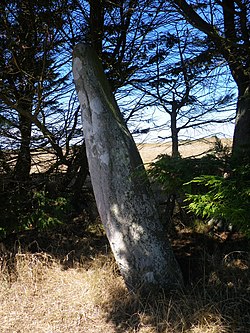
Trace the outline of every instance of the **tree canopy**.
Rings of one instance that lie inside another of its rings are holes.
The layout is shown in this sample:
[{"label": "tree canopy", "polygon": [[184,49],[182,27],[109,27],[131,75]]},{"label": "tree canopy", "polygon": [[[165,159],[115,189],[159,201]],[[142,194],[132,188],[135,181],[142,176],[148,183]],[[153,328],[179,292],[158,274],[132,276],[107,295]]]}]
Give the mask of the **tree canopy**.
[{"label": "tree canopy", "polygon": [[206,35],[208,39],[218,53],[221,54],[228,64],[231,74],[236,83],[238,90],[238,100],[236,114],[236,119],[233,146],[233,153],[237,158],[249,159],[250,145],[250,90],[249,86],[250,78],[250,60],[249,56],[250,50],[250,28],[249,24],[250,10],[250,4],[248,0],[241,0],[233,1],[229,0],[215,1],[191,1],[179,0],[170,2],[186,20],[197,29]]},{"label": "tree canopy", "polygon": [[[19,146],[26,161],[28,174],[30,159],[28,151],[31,143],[35,143],[35,147],[52,146],[62,163],[66,163],[61,149],[79,133],[79,114],[72,88],[72,82],[69,75],[71,59],[70,51],[78,41],[86,41],[94,46],[101,59],[107,76],[128,124],[137,133],[154,130],[153,114],[157,108],[164,115],[161,127],[172,128],[172,140],[177,140],[176,133],[185,128],[205,125],[212,122],[233,120],[232,113],[225,113],[225,118],[221,117],[221,112],[232,108],[235,98],[230,75],[238,85],[243,86],[243,81],[247,83],[247,63],[248,3],[237,1],[233,15],[226,15],[228,7],[225,5],[202,1],[194,6],[192,2],[150,1],[120,1],[116,3],[105,1],[72,1],[67,0],[59,2],[23,2],[15,1],[1,3],[1,46],[2,50],[1,63],[2,72],[1,85],[1,127],[4,147],[11,142],[14,148]],[[224,27],[223,16],[226,21],[234,18],[234,39],[239,46],[231,46],[232,54],[229,58],[219,42],[219,36],[229,43],[233,30],[224,37]],[[240,107],[238,102],[234,141],[234,147],[238,145],[238,133],[244,126],[245,122],[238,126]],[[240,67],[233,60],[233,55],[242,65],[244,75],[234,71]],[[219,28],[215,35],[204,28],[212,29],[213,25]],[[197,22],[188,18],[191,8]],[[174,120],[175,110],[178,110],[178,120]],[[197,29],[198,22],[207,23]],[[244,134],[244,145],[249,141]],[[174,121],[178,123],[174,131]],[[24,167],[24,162],[17,164]],[[237,80],[240,74],[242,79]]]}]

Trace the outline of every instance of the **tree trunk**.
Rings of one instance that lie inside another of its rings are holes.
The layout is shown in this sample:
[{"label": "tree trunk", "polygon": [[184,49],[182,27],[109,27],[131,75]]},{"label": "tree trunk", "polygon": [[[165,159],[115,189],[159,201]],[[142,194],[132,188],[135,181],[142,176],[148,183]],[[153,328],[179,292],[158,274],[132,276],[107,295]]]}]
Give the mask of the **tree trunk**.
[{"label": "tree trunk", "polygon": [[91,0],[89,1],[90,5],[90,31],[91,43],[93,47],[97,53],[100,58],[102,54],[102,45],[104,26],[104,14],[103,1],[101,0]]},{"label": "tree trunk", "polygon": [[171,120],[171,130],[172,148],[172,157],[175,158],[180,157],[179,148],[178,134],[177,121],[177,104],[174,100],[172,103]]},{"label": "tree trunk", "polygon": [[25,181],[29,179],[30,172],[31,166],[30,139],[31,141],[31,121],[27,118],[21,115],[19,115],[19,127],[21,135],[21,142],[20,149],[18,155],[17,161],[15,167],[14,174],[15,172],[15,178],[20,181]]},{"label": "tree trunk", "polygon": [[242,164],[250,162],[250,86],[248,85],[243,89],[239,89],[239,93],[237,107],[237,111],[235,125],[233,140],[233,156],[238,162]]},{"label": "tree trunk", "polygon": [[152,287],[168,289],[181,285],[182,281],[181,273],[172,251],[171,247],[163,231],[145,172],[141,158],[131,135],[126,127],[119,109],[109,87],[100,62],[94,50],[88,46],[81,44],[75,48],[73,56],[73,71],[75,83],[82,111],[83,129],[86,142],[86,147],[90,174],[99,213],[105,228],[110,245],[122,275],[129,290],[134,291],[149,291]]}]

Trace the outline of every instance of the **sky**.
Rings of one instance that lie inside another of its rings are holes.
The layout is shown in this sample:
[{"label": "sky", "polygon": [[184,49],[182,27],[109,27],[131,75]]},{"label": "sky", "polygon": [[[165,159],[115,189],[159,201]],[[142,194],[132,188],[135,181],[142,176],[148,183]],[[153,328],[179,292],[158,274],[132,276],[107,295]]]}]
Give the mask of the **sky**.
[{"label": "sky", "polygon": [[[193,140],[208,137],[216,136],[219,138],[232,138],[234,130],[234,123],[226,123],[224,124],[215,124],[208,126],[204,128],[191,128],[181,131],[180,130],[179,139],[182,140]],[[151,129],[148,133],[142,134],[133,134],[134,139],[137,143],[148,142],[156,142],[171,141],[170,134],[170,129],[166,129],[156,130]]]},{"label": "sky", "polygon": [[[153,111],[148,108],[148,117],[143,116],[145,120],[138,120],[131,124],[127,124],[132,134],[134,132],[133,136],[136,143],[147,142],[156,142],[171,141],[170,120],[170,116],[166,113],[161,112],[156,109]],[[232,138],[234,130],[234,121],[229,122],[219,123],[212,123],[205,126],[191,128],[180,130],[179,135],[179,140],[192,140],[214,136],[216,136],[219,138]],[[234,115],[236,106],[234,105],[228,112],[216,113],[208,115],[210,118],[219,119],[219,118],[224,119],[227,117]],[[145,130],[146,133],[135,133],[141,130]]]}]

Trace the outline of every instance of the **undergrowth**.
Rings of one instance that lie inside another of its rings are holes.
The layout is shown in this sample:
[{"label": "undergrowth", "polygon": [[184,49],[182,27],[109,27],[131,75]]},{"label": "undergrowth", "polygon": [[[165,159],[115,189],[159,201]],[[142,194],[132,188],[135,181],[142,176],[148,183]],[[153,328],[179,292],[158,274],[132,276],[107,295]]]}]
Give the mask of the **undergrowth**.
[{"label": "undergrowth", "polygon": [[[199,158],[183,158],[179,157],[175,158],[167,155],[158,156],[157,160],[149,165],[148,172],[151,182],[164,192],[165,196],[165,201],[167,221],[168,226],[173,221],[174,213],[177,207],[184,217],[189,216],[188,222],[198,221],[202,224],[211,221],[229,228],[233,227],[250,238],[250,167],[249,163],[237,163],[231,158],[227,148],[222,146],[218,139],[215,146],[210,153]],[[182,218],[184,224],[187,222]]]},{"label": "undergrowth", "polygon": [[113,333],[174,333],[247,333],[250,329],[250,302],[248,297],[249,289],[248,261],[229,252],[220,262],[210,256],[211,264],[209,271],[204,262],[204,276],[194,283],[190,283],[181,290],[167,294],[163,292],[145,297],[128,293],[111,254],[104,255],[100,254],[87,260],[75,263],[73,267],[66,269],[62,266],[60,261],[46,252],[32,253],[23,252],[20,248],[15,255],[2,248],[1,259],[0,290],[0,320],[2,333],[16,332],[25,333],[33,332],[88,333],[106,332]]}]

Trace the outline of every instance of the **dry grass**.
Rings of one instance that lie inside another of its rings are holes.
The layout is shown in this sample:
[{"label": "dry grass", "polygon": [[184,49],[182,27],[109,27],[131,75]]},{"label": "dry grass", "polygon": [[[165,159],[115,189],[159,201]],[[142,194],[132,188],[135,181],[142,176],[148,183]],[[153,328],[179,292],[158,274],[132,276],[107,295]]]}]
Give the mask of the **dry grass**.
[{"label": "dry grass", "polygon": [[[246,333],[250,331],[249,307],[250,303],[247,297],[247,285],[244,291],[237,288],[237,280],[241,276],[234,276],[226,286],[211,274],[210,283],[206,284],[202,281],[191,287],[187,287],[185,291],[181,291],[167,295],[163,293],[149,296],[145,299],[128,293],[121,278],[117,272],[115,263],[110,255],[105,256],[100,255],[87,264],[75,264],[73,268],[65,270],[56,259],[45,253],[38,253],[32,254],[19,252],[14,256],[2,254],[2,266],[0,278],[0,320],[2,333],[34,333],[78,333],[130,333],[134,332],[143,333]],[[229,261],[227,257],[224,264],[229,266]],[[247,267],[243,265],[241,269],[246,271]]]},{"label": "dry grass", "polygon": [[[209,137],[211,138],[194,140],[184,141],[179,141],[179,151],[182,157],[186,157],[199,156],[206,153],[212,149],[213,149],[216,141],[215,137]],[[142,158],[143,162],[146,164],[151,162],[156,159],[156,157],[162,154],[167,154],[171,155],[171,142],[164,142],[160,143],[146,143],[138,144],[138,149]],[[221,141],[223,146],[232,147],[232,139],[223,138]]]},{"label": "dry grass", "polygon": [[110,331],[111,325],[105,322],[105,314],[102,310],[102,306],[108,293],[107,276],[109,276],[111,286],[121,284],[121,279],[115,277],[112,271],[112,265],[108,264],[105,257],[105,262],[100,259],[93,261],[92,267],[87,270],[79,267],[73,269],[63,270],[60,264],[44,253],[34,254],[26,254],[18,253],[15,257],[14,267],[11,272],[2,271],[1,277],[0,296],[1,300],[0,311],[1,333],[17,332],[24,333],[35,332],[39,333],[46,332],[81,332],[85,333],[90,332]]},{"label": "dry grass", "polygon": [[[183,141],[179,141],[179,149],[180,153],[183,157],[198,156],[205,153],[210,150],[214,147],[216,141],[215,137],[210,137],[206,139],[191,140]],[[162,154],[171,154],[171,142],[148,143],[137,144],[137,146],[143,161],[146,164],[151,162],[158,156]],[[45,151],[41,150],[36,151],[32,152],[32,158],[31,173],[35,173],[44,172],[50,168],[56,161],[56,155],[52,152]],[[232,143],[232,139],[223,138],[221,141],[224,146],[231,147]],[[10,158],[9,165],[13,167],[16,161],[17,155],[13,154],[8,158]],[[65,166],[60,166],[59,171],[65,171]]]}]

